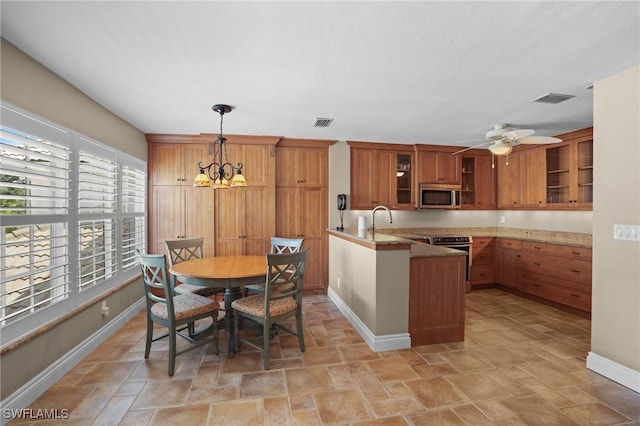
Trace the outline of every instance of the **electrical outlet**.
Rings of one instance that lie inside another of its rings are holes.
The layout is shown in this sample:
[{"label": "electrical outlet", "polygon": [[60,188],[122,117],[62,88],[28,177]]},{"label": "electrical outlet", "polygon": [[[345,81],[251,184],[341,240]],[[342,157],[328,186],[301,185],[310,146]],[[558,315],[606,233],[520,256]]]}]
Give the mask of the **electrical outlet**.
[{"label": "electrical outlet", "polygon": [[636,241],[640,241],[640,225],[634,225],[614,224],[613,229],[613,236],[614,240]]},{"label": "electrical outlet", "polygon": [[102,304],[101,308],[102,310],[101,312],[103,317],[105,317],[109,315],[109,310],[110,312],[109,306],[108,308],[107,303],[105,299],[103,302],[102,300]]},{"label": "electrical outlet", "polygon": [[337,281],[336,285],[338,289],[339,287],[340,289],[340,279],[338,276]]},{"label": "electrical outlet", "polygon": [[500,223],[504,224],[505,222],[506,224],[506,216],[502,215],[500,217]]}]

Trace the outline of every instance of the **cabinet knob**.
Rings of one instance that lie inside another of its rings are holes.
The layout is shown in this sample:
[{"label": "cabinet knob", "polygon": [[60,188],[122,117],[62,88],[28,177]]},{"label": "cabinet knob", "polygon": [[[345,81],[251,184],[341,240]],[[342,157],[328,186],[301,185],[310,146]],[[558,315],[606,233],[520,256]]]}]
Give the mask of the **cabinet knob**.
[{"label": "cabinet knob", "polygon": [[534,262],[534,265],[538,266],[542,265],[538,262]]},{"label": "cabinet knob", "polygon": [[572,272],[576,273],[580,273],[580,270],[575,269],[571,269]]},{"label": "cabinet knob", "polygon": [[578,298],[580,297],[579,294],[574,293],[570,293],[571,295],[572,296]]},{"label": "cabinet knob", "polygon": [[581,253],[580,252],[572,251],[571,254],[576,255],[580,255]]}]

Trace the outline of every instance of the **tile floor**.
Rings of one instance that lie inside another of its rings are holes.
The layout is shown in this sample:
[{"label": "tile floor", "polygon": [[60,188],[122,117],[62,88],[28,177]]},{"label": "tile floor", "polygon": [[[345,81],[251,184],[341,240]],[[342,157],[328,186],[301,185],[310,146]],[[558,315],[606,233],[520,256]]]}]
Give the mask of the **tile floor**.
[{"label": "tile floor", "polygon": [[[230,360],[223,351],[217,356],[207,347],[179,356],[175,376],[167,376],[166,342],[155,342],[149,361],[143,358],[145,330],[144,310],[140,313],[32,404],[31,409],[69,408],[70,419],[60,423],[79,425],[450,425],[587,425],[640,424],[640,395],[586,369],[585,358],[590,346],[590,321],[498,290],[479,290],[467,295],[466,342],[416,347],[412,349],[377,353],[372,352],[326,296],[310,296],[305,299],[305,335],[307,350],[301,354],[294,336],[280,335],[273,340],[271,370],[263,371],[260,353],[244,349]],[[227,342],[225,334],[221,333],[222,349]]]}]

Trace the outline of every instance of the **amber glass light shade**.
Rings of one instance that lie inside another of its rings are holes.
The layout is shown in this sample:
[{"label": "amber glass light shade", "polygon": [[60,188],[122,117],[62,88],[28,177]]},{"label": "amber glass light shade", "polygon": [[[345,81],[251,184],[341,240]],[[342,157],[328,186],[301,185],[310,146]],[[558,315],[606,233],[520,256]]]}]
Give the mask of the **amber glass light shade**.
[{"label": "amber glass light shade", "polygon": [[196,177],[194,181],[194,187],[210,187],[210,180],[206,173],[203,172],[205,171],[201,171]]},{"label": "amber glass light shade", "polygon": [[232,188],[241,187],[247,187],[247,183],[245,177],[239,172],[234,175],[232,179],[231,186]]},{"label": "amber glass light shade", "polygon": [[229,182],[224,178],[219,178],[214,181],[214,189],[228,189],[229,187]]}]

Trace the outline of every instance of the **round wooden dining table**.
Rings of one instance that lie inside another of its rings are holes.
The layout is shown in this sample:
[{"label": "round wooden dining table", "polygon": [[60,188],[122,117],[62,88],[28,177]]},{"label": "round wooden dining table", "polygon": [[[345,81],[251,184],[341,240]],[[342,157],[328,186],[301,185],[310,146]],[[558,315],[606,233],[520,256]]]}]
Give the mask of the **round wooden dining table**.
[{"label": "round wooden dining table", "polygon": [[229,335],[229,356],[233,356],[233,310],[231,306],[232,302],[242,296],[241,287],[245,285],[264,283],[266,278],[267,270],[267,259],[265,255],[260,256],[246,255],[238,255],[234,256],[226,256],[208,257],[181,262],[170,267],[170,271],[181,283],[212,287],[225,288],[224,297],[225,313],[225,328]]}]

